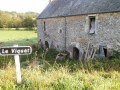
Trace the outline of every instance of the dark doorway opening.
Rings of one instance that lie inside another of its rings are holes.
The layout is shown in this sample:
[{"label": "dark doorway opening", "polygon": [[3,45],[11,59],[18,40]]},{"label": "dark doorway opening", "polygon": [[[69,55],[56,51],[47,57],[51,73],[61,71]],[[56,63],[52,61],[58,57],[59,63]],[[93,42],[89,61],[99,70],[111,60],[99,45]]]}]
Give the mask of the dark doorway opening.
[{"label": "dark doorway opening", "polygon": [[45,43],[45,49],[49,48],[49,44],[46,40]]},{"label": "dark doorway opening", "polygon": [[107,48],[103,48],[105,57],[107,57]]},{"label": "dark doorway opening", "polygon": [[108,57],[107,56],[107,46],[104,46],[100,45],[99,48],[100,56]]},{"label": "dark doorway opening", "polygon": [[79,52],[78,48],[74,47],[73,50],[73,59],[74,59],[78,60],[79,58]]}]

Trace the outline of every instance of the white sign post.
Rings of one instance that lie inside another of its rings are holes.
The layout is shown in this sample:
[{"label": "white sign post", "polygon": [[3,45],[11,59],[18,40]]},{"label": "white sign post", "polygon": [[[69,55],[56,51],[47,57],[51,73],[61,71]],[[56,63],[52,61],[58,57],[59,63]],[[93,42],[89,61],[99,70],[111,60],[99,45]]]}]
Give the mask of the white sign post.
[{"label": "white sign post", "polygon": [[[20,63],[20,59],[19,55],[14,55],[15,62],[16,70],[17,82],[19,85],[22,81],[21,76]],[[18,45],[14,45],[14,47],[18,47]]]},{"label": "white sign post", "polygon": [[0,55],[4,55],[2,56],[9,55],[14,55],[15,62],[16,70],[17,82],[19,85],[22,81],[21,76],[20,63],[20,59],[19,55],[27,55],[32,53],[32,48],[29,46],[21,46],[15,45],[12,47],[0,47]]}]

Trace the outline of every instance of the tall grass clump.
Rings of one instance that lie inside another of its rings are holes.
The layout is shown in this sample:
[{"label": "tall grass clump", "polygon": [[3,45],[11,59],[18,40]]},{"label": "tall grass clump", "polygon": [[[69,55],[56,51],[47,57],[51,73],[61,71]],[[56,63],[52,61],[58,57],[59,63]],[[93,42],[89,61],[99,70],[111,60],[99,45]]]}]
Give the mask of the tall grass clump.
[{"label": "tall grass clump", "polygon": [[41,67],[37,67],[31,68],[28,67],[25,69],[22,68],[21,73],[22,71],[22,83],[20,84],[16,84],[16,78],[15,71],[15,67],[13,66],[8,65],[8,66],[6,69],[2,70],[0,70],[0,90],[119,90],[120,88],[120,77],[119,72],[116,71],[104,72],[103,71],[99,72],[97,71],[87,72],[84,70],[79,70],[74,72],[70,72],[69,68],[64,66],[59,66],[59,68],[49,67],[49,69],[45,70]]}]

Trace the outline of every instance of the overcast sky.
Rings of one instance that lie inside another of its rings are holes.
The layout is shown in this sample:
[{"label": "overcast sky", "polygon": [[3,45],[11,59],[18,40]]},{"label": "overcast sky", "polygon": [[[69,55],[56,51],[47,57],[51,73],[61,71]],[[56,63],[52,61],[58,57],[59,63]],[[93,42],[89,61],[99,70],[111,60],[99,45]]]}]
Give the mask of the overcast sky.
[{"label": "overcast sky", "polygon": [[11,11],[22,12],[26,12],[30,11],[39,13],[45,8],[49,1],[50,0],[0,0],[0,10],[5,11]]}]

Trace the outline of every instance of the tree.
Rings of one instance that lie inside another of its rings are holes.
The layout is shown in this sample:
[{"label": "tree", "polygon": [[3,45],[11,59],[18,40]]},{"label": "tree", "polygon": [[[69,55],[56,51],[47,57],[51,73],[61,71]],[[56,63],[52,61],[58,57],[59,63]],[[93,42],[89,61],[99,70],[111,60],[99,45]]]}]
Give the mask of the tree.
[{"label": "tree", "polygon": [[23,26],[29,28],[35,27],[34,20],[29,16],[25,17],[25,18],[23,22]]},{"label": "tree", "polygon": [[14,12],[0,11],[0,28],[22,28],[23,27],[28,28],[32,28],[37,26],[36,23],[36,19],[35,19],[38,15],[38,14],[33,12],[19,13]]}]

